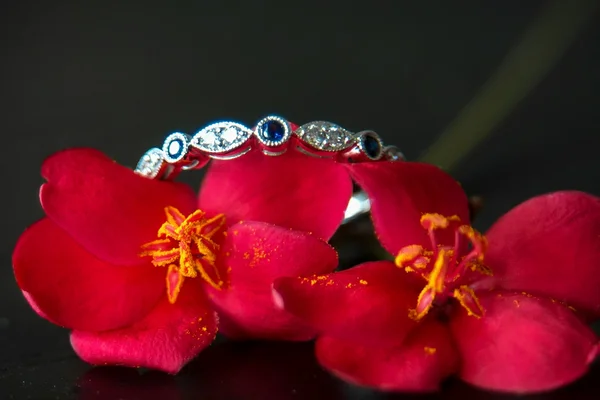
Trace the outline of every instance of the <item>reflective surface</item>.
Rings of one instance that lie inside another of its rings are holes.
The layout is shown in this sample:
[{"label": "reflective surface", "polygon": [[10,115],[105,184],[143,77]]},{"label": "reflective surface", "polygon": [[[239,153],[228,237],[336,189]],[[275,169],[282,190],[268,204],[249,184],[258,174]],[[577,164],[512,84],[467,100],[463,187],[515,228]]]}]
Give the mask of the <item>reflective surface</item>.
[{"label": "reflective surface", "polygon": [[[153,371],[145,371],[114,367],[99,367],[91,368],[73,356],[67,356],[37,364],[2,371],[0,393],[3,399],[126,399],[293,399],[373,399],[486,399],[495,400],[516,398],[511,396],[482,391],[456,380],[447,381],[443,393],[426,395],[394,394],[384,394],[342,383],[321,369],[314,359],[310,343],[240,343],[222,342],[214,345],[183,369],[179,375],[173,376]],[[548,394],[517,397],[523,399],[546,399],[550,400],[579,399],[596,391],[596,383],[600,376],[600,365],[595,365],[590,375],[570,386]]]}]

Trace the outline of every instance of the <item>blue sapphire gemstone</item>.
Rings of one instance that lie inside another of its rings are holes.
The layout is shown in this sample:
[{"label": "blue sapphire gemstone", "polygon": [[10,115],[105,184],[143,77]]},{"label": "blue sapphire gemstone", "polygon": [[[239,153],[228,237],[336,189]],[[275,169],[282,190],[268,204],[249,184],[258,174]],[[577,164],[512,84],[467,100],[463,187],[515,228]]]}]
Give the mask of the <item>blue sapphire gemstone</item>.
[{"label": "blue sapphire gemstone", "polygon": [[284,138],[285,134],[285,129],[284,125],[280,122],[276,120],[269,120],[265,122],[260,126],[260,134],[263,139],[270,141],[276,142],[280,142]]},{"label": "blue sapphire gemstone", "polygon": [[368,157],[373,159],[377,159],[380,155],[381,151],[381,145],[379,141],[374,136],[369,134],[365,134],[362,138],[362,146],[363,150]]},{"label": "blue sapphire gemstone", "polygon": [[169,156],[175,159],[179,158],[183,153],[185,149],[185,145],[183,141],[181,139],[177,138],[176,138],[169,143],[168,150]]}]

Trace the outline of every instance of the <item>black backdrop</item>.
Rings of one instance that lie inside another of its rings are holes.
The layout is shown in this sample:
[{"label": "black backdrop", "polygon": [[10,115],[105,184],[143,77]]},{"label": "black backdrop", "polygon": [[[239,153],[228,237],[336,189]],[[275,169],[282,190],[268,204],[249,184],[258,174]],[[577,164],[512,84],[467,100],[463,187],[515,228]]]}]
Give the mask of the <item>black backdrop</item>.
[{"label": "black backdrop", "polygon": [[[212,348],[178,378],[113,369],[90,370],[71,353],[67,332],[37,317],[27,306],[13,280],[10,258],[14,242],[25,227],[43,215],[37,197],[40,164],[46,155],[69,146],[94,146],[130,167],[147,148],[159,144],[167,133],[177,130],[190,132],[212,121],[227,118],[250,124],[273,112],[297,122],[326,119],[353,130],[374,129],[388,142],[398,144],[409,159],[417,159],[475,98],[548,3],[544,1],[430,1],[426,2],[388,1],[361,2],[343,1],[253,1],[108,2],[65,4],[58,2],[6,1],[0,7],[1,57],[2,200],[0,291],[0,392],[19,398],[181,398],[255,398],[266,398],[260,393],[275,393],[274,398],[376,398],[373,393],[338,384],[314,366],[309,345],[288,346],[255,344],[246,347],[227,343]],[[574,36],[572,42],[544,77],[509,113],[490,128],[488,137],[450,168],[469,193],[482,195],[487,202],[477,222],[481,229],[523,199],[556,189],[579,189],[600,195],[600,169],[598,165],[600,78],[600,18],[595,14]],[[595,376],[590,376],[568,390],[539,398],[554,398],[592,393]],[[550,41],[527,51],[519,67],[527,68]],[[484,396],[463,386],[454,385],[443,396]],[[592,11],[594,1],[572,1]],[[493,107],[502,108],[508,100],[500,98]]]}]

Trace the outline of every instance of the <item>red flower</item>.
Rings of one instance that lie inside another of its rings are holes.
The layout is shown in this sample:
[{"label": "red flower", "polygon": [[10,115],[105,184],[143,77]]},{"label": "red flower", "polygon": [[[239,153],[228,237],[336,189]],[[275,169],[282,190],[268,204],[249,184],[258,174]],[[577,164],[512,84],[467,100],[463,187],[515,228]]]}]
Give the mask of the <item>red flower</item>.
[{"label": "red flower", "polygon": [[396,257],[395,263],[384,261],[367,263],[345,271],[305,278],[280,278],[275,283],[275,298],[280,306],[310,323],[321,332],[316,344],[316,354],[322,365],[344,380],[385,390],[416,391],[435,391],[443,379],[452,374],[476,386],[500,391],[529,392],[552,389],[581,377],[597,354],[599,341],[583,319],[600,316],[600,199],[581,192],[559,192],[537,197],[518,206],[504,216],[487,232],[487,240],[469,225],[467,199],[459,185],[450,177],[435,167],[416,163],[377,163],[352,166],[352,175],[372,198],[372,216],[381,244]]},{"label": "red flower", "polygon": [[352,189],[350,177],[341,165],[291,152],[277,157],[268,157],[258,153],[249,153],[236,160],[214,162],[209,168],[198,199],[187,185],[144,179],[97,151],[88,149],[71,149],[53,155],[43,164],[42,174],[47,180],[39,194],[47,216],[27,229],[19,239],[13,255],[14,272],[18,283],[28,301],[38,314],[56,324],[72,329],[71,344],[80,357],[93,364],[116,364],[154,368],[174,373],[212,341],[218,327],[226,335],[238,338],[255,337],[305,341],[314,336],[314,329],[273,305],[270,286],[275,277],[331,272],[335,267],[338,255],[326,242],[341,222]]}]

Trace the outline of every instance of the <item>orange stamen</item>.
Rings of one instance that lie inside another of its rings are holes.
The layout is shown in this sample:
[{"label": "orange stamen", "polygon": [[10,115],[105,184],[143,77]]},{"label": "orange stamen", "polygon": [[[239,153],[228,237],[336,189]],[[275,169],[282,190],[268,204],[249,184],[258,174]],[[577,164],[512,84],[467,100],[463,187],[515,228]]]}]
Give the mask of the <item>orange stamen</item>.
[{"label": "orange stamen", "polygon": [[442,249],[439,252],[432,271],[429,275],[427,284],[420,294],[417,301],[417,307],[414,309],[409,311],[409,315],[412,319],[419,320],[425,316],[433,305],[436,295],[444,292],[445,286],[445,280],[450,252],[446,250]]},{"label": "orange stamen", "polygon": [[176,301],[184,281],[185,277],[181,274],[179,272],[175,264],[171,264],[168,269],[166,280],[167,293],[168,299],[171,304],[174,304]]},{"label": "orange stamen", "polygon": [[[488,245],[487,240],[483,235],[469,225],[460,225],[461,221],[457,214],[449,217],[434,213],[427,213],[422,215],[420,222],[422,227],[427,230],[431,245],[429,250],[420,245],[410,245],[401,249],[395,259],[395,264],[407,272],[416,273],[428,282],[419,295],[415,309],[409,310],[409,316],[415,320],[419,320],[426,316],[434,304],[436,297],[440,296],[442,302],[449,297],[455,297],[470,315],[480,318],[485,313],[476,295],[470,287],[463,284],[463,272],[470,270],[485,275],[492,275],[492,271],[483,262]],[[446,243],[437,244],[440,237],[436,230],[452,229],[455,233],[454,245],[450,246]],[[471,250],[465,255],[465,238],[471,243]],[[427,267],[431,268],[430,272],[426,273]],[[472,278],[466,278],[468,283]]]},{"label": "orange stamen", "polygon": [[397,255],[395,259],[395,263],[398,267],[403,268],[407,267],[411,263],[418,257],[422,255],[424,250],[422,246],[418,245],[410,245],[401,249]]},{"label": "orange stamen", "polygon": [[427,213],[422,215],[420,222],[422,227],[428,230],[443,229],[447,228],[449,224],[449,220],[441,214],[433,213]]},{"label": "orange stamen", "polygon": [[457,299],[460,303],[462,307],[466,309],[469,315],[477,318],[481,318],[485,312],[473,290],[466,285],[463,285],[458,288],[454,290],[453,297]]},{"label": "orange stamen", "polygon": [[[217,233],[224,233],[225,219],[224,215],[220,214],[210,218],[205,218],[206,214],[200,210],[195,211],[187,217],[174,207],[165,207],[166,221],[158,230],[158,239],[143,245],[140,255],[152,257],[152,263],[156,266],[168,266],[166,281],[168,298],[171,303],[175,302],[185,279],[199,276],[211,286],[216,289],[221,289],[223,283],[216,265],[216,256],[220,247],[213,239]],[[212,274],[209,274],[207,268],[212,269]]]}]

